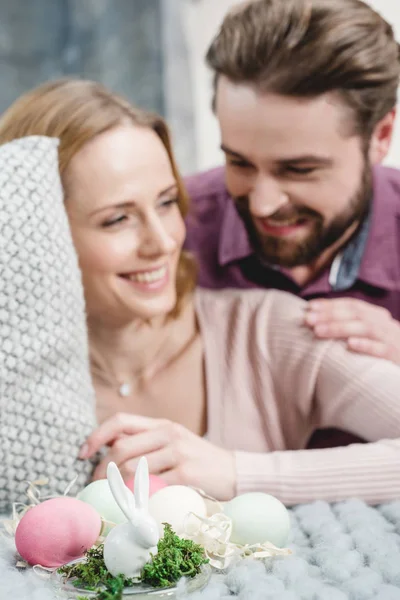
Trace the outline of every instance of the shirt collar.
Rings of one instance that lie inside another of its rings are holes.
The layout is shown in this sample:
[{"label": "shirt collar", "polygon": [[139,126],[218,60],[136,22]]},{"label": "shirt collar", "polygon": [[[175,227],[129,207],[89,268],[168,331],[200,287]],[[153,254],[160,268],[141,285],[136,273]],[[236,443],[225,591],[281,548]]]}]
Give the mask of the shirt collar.
[{"label": "shirt collar", "polygon": [[[368,235],[358,272],[358,279],[372,286],[387,289],[398,289],[400,279],[400,272],[398,230],[398,225],[400,189],[400,172],[380,166],[373,169],[373,196],[368,223]],[[221,267],[254,254],[246,229],[235,207],[233,200],[230,198],[225,207],[221,230],[219,248],[219,262]],[[398,190],[393,180],[397,180]],[[346,246],[342,252],[346,251]]]},{"label": "shirt collar", "polygon": [[335,291],[343,291],[351,288],[359,277],[360,267],[364,254],[369,233],[370,223],[370,214],[367,214],[361,223],[356,234],[354,234],[345,247],[341,249],[334,258],[330,267],[328,281],[331,288]]}]

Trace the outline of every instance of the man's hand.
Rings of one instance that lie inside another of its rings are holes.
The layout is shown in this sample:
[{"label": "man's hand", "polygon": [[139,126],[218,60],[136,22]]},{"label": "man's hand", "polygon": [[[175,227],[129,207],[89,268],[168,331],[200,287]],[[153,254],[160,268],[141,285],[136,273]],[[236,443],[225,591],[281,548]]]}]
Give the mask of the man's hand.
[{"label": "man's hand", "polygon": [[102,423],[90,436],[81,451],[80,458],[89,458],[104,446],[109,446],[109,452],[96,468],[93,478],[94,480],[106,477],[107,464],[112,461],[116,462],[125,480],[133,475],[141,456],[146,456],[150,473],[161,475],[168,484],[182,484],[200,488],[220,501],[230,499],[235,495],[235,469],[233,452],[214,445],[198,436],[179,424],[163,419],[156,419],[124,413],[119,413]]},{"label": "man's hand", "polygon": [[339,339],[347,341],[348,348],[352,351],[386,359],[400,365],[400,323],[393,318],[388,310],[358,299],[344,298],[340,299],[317,299],[309,302],[304,322],[313,330],[316,337],[327,339]]}]

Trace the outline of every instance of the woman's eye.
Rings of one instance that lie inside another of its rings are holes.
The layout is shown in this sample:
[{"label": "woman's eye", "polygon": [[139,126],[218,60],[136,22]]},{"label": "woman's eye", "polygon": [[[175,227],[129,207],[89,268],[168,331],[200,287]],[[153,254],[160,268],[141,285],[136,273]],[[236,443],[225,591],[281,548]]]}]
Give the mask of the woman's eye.
[{"label": "woman's eye", "polygon": [[127,219],[127,216],[126,215],[122,215],[120,216],[106,221],[101,225],[105,228],[111,227],[115,225],[119,224],[123,222]]},{"label": "woman's eye", "polygon": [[167,209],[178,203],[178,198],[172,198],[164,201],[159,204],[158,207],[162,209]]}]

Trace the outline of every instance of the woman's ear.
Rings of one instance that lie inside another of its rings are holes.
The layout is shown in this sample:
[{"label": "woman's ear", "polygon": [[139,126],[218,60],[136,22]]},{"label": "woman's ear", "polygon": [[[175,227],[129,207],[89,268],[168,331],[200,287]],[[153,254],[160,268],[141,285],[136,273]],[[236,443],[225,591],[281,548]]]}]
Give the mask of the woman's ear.
[{"label": "woman's ear", "polygon": [[387,114],[376,126],[373,132],[370,143],[369,152],[369,160],[372,165],[381,163],[387,155],[391,144],[393,134],[396,115],[396,108],[395,108]]}]

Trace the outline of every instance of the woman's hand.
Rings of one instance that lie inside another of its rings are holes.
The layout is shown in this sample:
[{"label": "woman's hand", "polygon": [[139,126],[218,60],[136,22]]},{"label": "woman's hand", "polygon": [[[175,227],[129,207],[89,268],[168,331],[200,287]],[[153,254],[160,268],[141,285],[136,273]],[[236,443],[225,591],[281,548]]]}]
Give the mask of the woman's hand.
[{"label": "woman's hand", "polygon": [[181,425],[165,419],[156,419],[124,413],[118,413],[101,424],[89,437],[80,454],[80,458],[89,458],[104,446],[109,446],[109,452],[96,468],[93,478],[94,480],[106,477],[107,464],[112,461],[116,462],[125,480],[133,475],[141,456],[147,456],[150,473],[161,475],[168,484],[182,484],[200,488],[219,500],[228,500],[235,495],[236,478],[233,452],[217,446],[198,436]]}]

